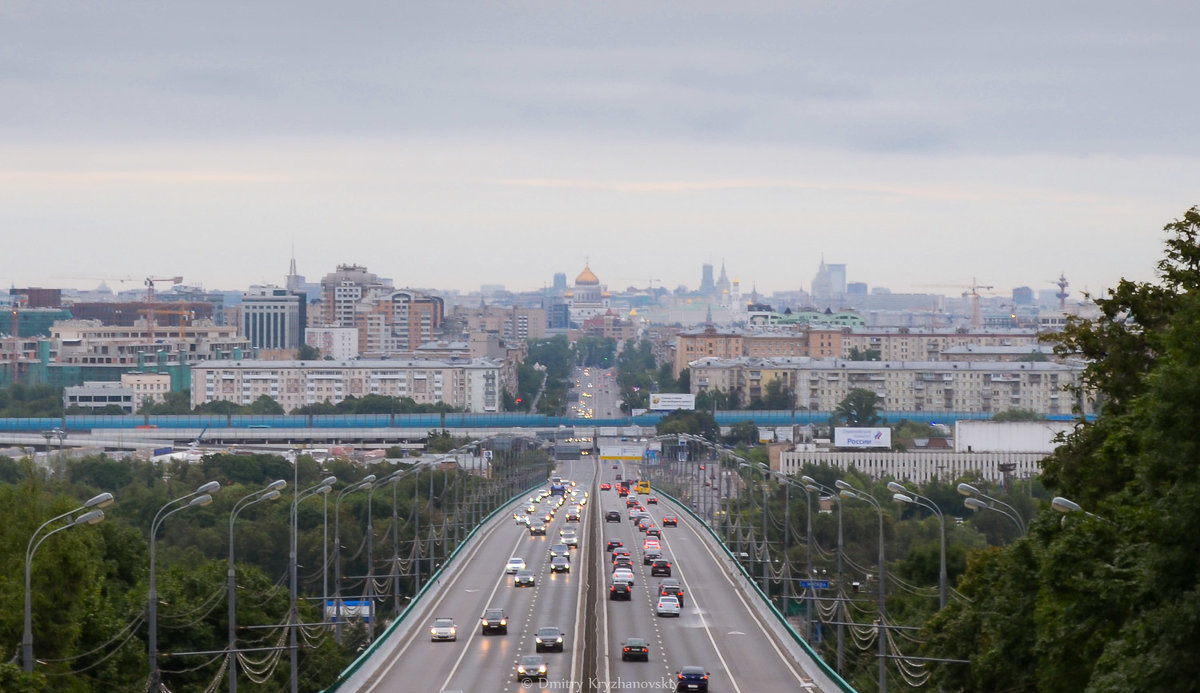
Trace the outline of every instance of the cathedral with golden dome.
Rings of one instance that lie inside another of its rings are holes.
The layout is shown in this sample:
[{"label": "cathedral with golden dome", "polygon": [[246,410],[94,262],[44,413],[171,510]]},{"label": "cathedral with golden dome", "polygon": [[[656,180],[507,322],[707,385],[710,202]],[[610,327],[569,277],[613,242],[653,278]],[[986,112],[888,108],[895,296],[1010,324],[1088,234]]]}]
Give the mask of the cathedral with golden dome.
[{"label": "cathedral with golden dome", "polygon": [[592,317],[606,313],[610,307],[611,296],[606,286],[602,285],[599,279],[590,268],[589,264],[585,263],[585,269],[576,277],[573,287],[564,294],[570,314],[570,319],[573,324],[580,324]]}]

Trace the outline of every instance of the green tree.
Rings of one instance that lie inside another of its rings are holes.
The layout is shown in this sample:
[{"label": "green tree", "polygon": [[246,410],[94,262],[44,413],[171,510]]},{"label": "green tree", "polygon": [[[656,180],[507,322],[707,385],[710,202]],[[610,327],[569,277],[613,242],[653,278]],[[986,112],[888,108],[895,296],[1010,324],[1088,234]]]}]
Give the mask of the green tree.
[{"label": "green tree", "polygon": [[835,426],[866,427],[873,427],[881,425],[883,421],[878,413],[879,395],[873,391],[861,388],[855,388],[838,404],[831,418],[831,424]]},{"label": "green tree", "polygon": [[320,360],[321,356],[320,349],[312,345],[306,344],[302,344],[299,348],[297,358],[302,361]]},{"label": "green tree", "polygon": [[729,434],[725,436],[725,442],[732,445],[744,444],[745,445],[757,445],[759,442],[759,430],[756,424],[752,420],[748,420],[731,425]]},{"label": "green tree", "polygon": [[1045,416],[1035,411],[1027,409],[1010,409],[1004,411],[995,413],[992,418],[993,421],[1033,421],[1045,419]]},{"label": "green tree", "polygon": [[881,361],[881,352],[877,349],[869,349],[861,350],[857,347],[853,347],[848,355],[850,360],[855,361]]},{"label": "green tree", "polygon": [[1094,298],[1100,315],[1095,320],[1071,320],[1055,341],[1055,353],[1087,362],[1081,384],[1071,390],[1077,401],[1094,397],[1101,414],[1093,421],[1080,423],[1043,462],[1042,481],[1050,492],[1075,500],[1093,514],[1060,515],[1043,507],[1030,524],[1027,536],[1004,549],[973,555],[959,588],[970,601],[951,605],[928,623],[926,652],[971,659],[971,667],[938,666],[934,678],[944,688],[976,691],[1121,690],[1191,691],[1200,677],[1200,659],[1174,655],[1200,639],[1200,541],[1194,529],[1200,512],[1200,433],[1195,424],[1200,417],[1200,212],[1195,207],[1165,228],[1168,237],[1156,284],[1122,281],[1107,296]]}]

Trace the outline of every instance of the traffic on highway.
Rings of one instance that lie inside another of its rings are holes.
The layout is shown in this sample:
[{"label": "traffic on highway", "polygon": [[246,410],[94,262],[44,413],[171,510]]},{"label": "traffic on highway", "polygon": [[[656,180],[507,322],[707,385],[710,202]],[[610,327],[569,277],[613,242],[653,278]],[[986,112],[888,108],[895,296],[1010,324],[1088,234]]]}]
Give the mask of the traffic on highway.
[{"label": "traffic on highway", "polygon": [[808,675],[738,588],[726,565],[693,517],[667,499],[650,501],[653,492],[638,494],[635,465],[585,458],[558,464],[557,476],[491,518],[463,556],[446,571],[420,606],[376,648],[369,660],[334,691],[618,691],[628,689],[748,692],[783,688],[818,690]]}]

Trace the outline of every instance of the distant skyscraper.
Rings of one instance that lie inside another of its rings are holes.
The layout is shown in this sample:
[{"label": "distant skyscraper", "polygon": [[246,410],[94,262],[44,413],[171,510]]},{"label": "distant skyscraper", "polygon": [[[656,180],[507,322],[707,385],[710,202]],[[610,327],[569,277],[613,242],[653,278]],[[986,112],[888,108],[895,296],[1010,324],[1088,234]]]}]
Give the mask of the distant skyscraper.
[{"label": "distant skyscraper", "polygon": [[553,284],[552,288],[554,292],[560,294],[567,290],[567,275],[563,272],[558,272],[553,275]]},{"label": "distant skyscraper", "polygon": [[715,288],[713,270],[713,265],[710,263],[704,263],[702,266],[702,277],[699,289],[700,294],[704,296],[710,296],[715,292]]},{"label": "distant skyscraper", "polygon": [[812,283],[811,290],[812,300],[816,308],[840,308],[845,299],[846,291],[846,264],[826,264],[823,257],[817,273]]},{"label": "distant skyscraper", "polygon": [[1034,305],[1034,295],[1033,290],[1029,287],[1017,287],[1012,290],[1012,302],[1016,305]]}]

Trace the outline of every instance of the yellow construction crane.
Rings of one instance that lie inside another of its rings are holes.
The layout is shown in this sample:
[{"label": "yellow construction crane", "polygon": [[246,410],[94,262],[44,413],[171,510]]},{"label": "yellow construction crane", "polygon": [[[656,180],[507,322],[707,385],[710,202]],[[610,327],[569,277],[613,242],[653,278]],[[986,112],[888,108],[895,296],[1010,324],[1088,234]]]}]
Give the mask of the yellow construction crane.
[{"label": "yellow construction crane", "polygon": [[148,336],[151,343],[155,341],[155,329],[156,323],[155,308],[156,300],[155,283],[160,282],[171,282],[174,286],[182,283],[183,279],[180,275],[175,277],[163,278],[147,277],[144,284],[147,288],[147,320]]},{"label": "yellow construction crane", "polygon": [[924,284],[915,286],[926,288],[950,288],[965,289],[962,294],[963,298],[971,297],[971,325],[972,329],[980,329],[982,323],[980,305],[980,297],[979,290],[993,290],[995,287],[991,285],[983,285],[978,283],[977,279],[973,278],[971,284]]}]

